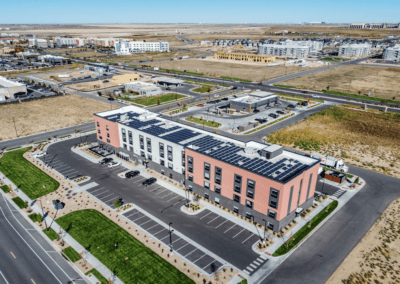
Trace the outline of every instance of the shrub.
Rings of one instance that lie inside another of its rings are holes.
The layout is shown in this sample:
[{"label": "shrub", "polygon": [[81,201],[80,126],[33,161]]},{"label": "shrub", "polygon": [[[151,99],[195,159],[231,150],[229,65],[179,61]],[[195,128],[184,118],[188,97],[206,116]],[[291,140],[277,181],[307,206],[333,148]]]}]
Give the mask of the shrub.
[{"label": "shrub", "polygon": [[17,197],[12,199],[17,206],[22,209],[27,208],[28,204],[28,202],[27,201],[23,201],[20,197]]}]

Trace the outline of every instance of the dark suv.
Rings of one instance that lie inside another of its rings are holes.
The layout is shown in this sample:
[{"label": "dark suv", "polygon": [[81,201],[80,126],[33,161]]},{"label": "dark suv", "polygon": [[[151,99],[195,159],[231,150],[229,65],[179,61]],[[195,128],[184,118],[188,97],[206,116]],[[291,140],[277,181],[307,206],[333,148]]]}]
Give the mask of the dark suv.
[{"label": "dark suv", "polygon": [[137,171],[130,171],[125,174],[125,177],[128,178],[132,178],[138,175],[139,173],[140,175],[140,172],[136,170]]},{"label": "dark suv", "polygon": [[274,118],[278,118],[279,116],[279,115],[274,113],[270,113],[269,116]]},{"label": "dark suv", "polygon": [[103,165],[103,164],[107,164],[113,161],[113,159],[111,158],[104,158],[98,162]]},{"label": "dark suv", "polygon": [[157,179],[153,177],[151,178],[150,178],[146,180],[142,183],[142,185],[147,186],[148,186],[156,182],[157,180]]}]

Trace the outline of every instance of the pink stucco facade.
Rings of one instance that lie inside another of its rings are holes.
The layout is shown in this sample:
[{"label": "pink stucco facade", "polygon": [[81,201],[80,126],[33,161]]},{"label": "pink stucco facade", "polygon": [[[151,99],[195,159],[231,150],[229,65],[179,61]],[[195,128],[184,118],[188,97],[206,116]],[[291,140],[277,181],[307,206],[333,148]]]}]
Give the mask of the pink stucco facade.
[{"label": "pink stucco facade", "polygon": [[[240,196],[240,204],[245,205],[247,199],[254,202],[253,209],[267,216],[269,210],[277,212],[276,220],[280,221],[288,215],[288,210],[291,188],[293,185],[293,191],[292,195],[290,212],[292,212],[299,206],[299,207],[308,199],[314,195],[318,172],[318,163],[287,183],[283,184],[246,170],[220,161],[194,151],[190,149],[186,149],[184,154],[193,158],[193,173],[188,172],[188,163],[186,163],[186,175],[192,175],[194,183],[203,187],[205,181],[210,183],[210,190],[214,191],[215,185],[221,188],[221,195],[232,200],[234,194]],[[275,209],[269,206],[270,188],[279,190],[279,197],[278,208]],[[246,193],[247,179],[253,180],[256,184],[255,189],[254,199],[246,197]],[[242,186],[240,194],[234,191],[234,174],[242,176]],[[215,167],[222,168],[222,176],[221,185],[215,184]],[[204,163],[211,164],[210,173],[210,180],[204,179]],[[312,172],[312,179],[309,193],[307,198],[310,175]],[[302,184],[302,188],[300,193],[300,184]]]},{"label": "pink stucco facade", "polygon": [[[98,116],[94,116],[95,120],[96,130],[98,140],[103,141],[103,142],[115,147],[118,148],[120,147],[118,124],[117,122],[112,122]],[[109,137],[107,137],[107,132],[109,135]],[[108,138],[109,142],[107,140]],[[108,131],[107,129],[108,126]],[[100,134],[99,132],[100,129]]]}]

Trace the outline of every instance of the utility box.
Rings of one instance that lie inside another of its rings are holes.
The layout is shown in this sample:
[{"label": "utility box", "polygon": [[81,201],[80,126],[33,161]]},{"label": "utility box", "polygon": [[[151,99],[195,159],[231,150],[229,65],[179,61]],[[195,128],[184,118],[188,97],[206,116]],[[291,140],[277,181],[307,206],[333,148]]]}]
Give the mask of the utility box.
[{"label": "utility box", "polygon": [[283,153],[283,147],[278,145],[272,145],[263,149],[262,150],[262,155],[264,158],[265,156],[267,160],[269,160],[273,159],[277,157]]}]

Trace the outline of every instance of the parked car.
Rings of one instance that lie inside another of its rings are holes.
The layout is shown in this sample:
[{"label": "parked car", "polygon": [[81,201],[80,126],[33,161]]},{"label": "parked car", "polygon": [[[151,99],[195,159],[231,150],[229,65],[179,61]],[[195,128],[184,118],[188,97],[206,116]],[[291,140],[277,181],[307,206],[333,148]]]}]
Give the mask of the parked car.
[{"label": "parked car", "polygon": [[45,152],[41,152],[34,155],[36,158],[41,157],[47,155],[47,152],[43,151]]},{"label": "parked car", "polygon": [[279,114],[271,113],[270,112],[269,116],[274,118],[278,118],[279,116]]},{"label": "parked car", "polygon": [[315,94],[310,95],[314,98],[320,98],[320,96],[316,94]]},{"label": "parked car", "polygon": [[303,106],[308,106],[309,105],[307,101],[304,101],[300,104]]},{"label": "parked car", "polygon": [[259,122],[259,123],[263,123],[267,122],[267,120],[262,118],[256,118],[255,120]]},{"label": "parked car", "polygon": [[232,88],[233,90],[238,89],[238,88],[239,87],[235,86]]},{"label": "parked car", "polygon": [[282,104],[279,102],[277,102],[276,101],[275,106],[278,106]]},{"label": "parked car", "polygon": [[146,180],[142,183],[142,185],[147,186],[148,186],[156,182],[157,180],[157,179],[153,177],[151,178],[150,178]]},{"label": "parked car", "polygon": [[283,111],[279,110],[277,111],[276,112],[276,113],[284,115],[283,114],[285,113]]},{"label": "parked car", "polygon": [[100,163],[98,164],[106,164],[111,162],[114,160],[111,158],[104,158],[98,162]]},{"label": "parked car", "polygon": [[271,109],[272,107],[268,105],[264,108],[267,109]]},{"label": "parked car", "polygon": [[108,83],[110,81],[108,80],[104,80],[103,83]]},{"label": "parked car", "polygon": [[253,113],[257,113],[261,111],[257,109],[254,109]]},{"label": "parked car", "polygon": [[136,170],[137,171],[130,171],[125,174],[125,177],[128,178],[132,178],[140,174],[140,172]]},{"label": "parked car", "polygon": [[118,161],[112,161],[114,162],[110,162],[108,165],[108,168],[113,168],[118,166],[122,164],[121,163],[120,161],[116,162]]},{"label": "parked car", "polygon": [[294,108],[292,109],[296,108],[296,106],[292,104],[288,105],[289,108]]},{"label": "parked car", "polygon": [[221,99],[221,100],[228,101],[226,100],[230,100],[226,97]]}]

